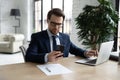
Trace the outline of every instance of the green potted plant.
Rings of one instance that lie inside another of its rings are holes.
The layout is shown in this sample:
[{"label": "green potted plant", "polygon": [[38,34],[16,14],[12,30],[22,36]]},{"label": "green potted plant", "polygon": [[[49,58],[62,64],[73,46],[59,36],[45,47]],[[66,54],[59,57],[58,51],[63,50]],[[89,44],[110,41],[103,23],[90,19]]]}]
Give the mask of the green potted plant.
[{"label": "green potted plant", "polygon": [[106,41],[110,40],[111,37],[114,37],[117,30],[116,27],[117,29],[118,19],[119,21],[118,13],[112,8],[111,3],[107,0],[98,0],[99,4],[98,6],[87,5],[83,8],[83,12],[79,14],[77,18],[75,19],[76,25],[77,30],[78,28],[78,34],[77,32],[79,40],[80,41],[84,41],[81,43],[87,47],[85,48],[90,48],[95,50],[98,49],[99,49],[101,43]]}]

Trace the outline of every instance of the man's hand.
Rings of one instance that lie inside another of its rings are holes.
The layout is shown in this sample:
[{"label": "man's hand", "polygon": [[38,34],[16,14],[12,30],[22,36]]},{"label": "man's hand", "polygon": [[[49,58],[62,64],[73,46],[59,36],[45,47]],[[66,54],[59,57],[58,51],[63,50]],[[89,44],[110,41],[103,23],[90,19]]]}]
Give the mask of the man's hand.
[{"label": "man's hand", "polygon": [[98,51],[96,50],[91,50],[89,51],[88,51],[84,53],[86,57],[90,57],[95,56],[93,57],[98,56]]},{"label": "man's hand", "polygon": [[48,62],[52,62],[56,61],[60,58],[63,57],[63,53],[60,52],[62,51],[53,51],[49,53],[47,57],[48,57]]}]

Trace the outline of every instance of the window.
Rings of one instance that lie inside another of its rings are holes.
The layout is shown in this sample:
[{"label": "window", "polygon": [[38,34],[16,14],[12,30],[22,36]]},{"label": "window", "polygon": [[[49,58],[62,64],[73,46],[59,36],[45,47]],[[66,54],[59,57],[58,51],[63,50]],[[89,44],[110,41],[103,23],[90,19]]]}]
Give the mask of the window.
[{"label": "window", "polygon": [[64,10],[65,15],[66,17],[64,23],[63,27],[64,26],[66,26],[62,28],[61,31],[62,32],[69,34],[71,29],[71,25],[72,11],[72,0],[39,0],[35,1],[35,28],[34,26],[35,32],[41,31],[47,29],[47,22],[46,18],[47,20],[47,15],[48,11],[52,8],[59,8],[63,10]]},{"label": "window", "polygon": [[[115,37],[115,38],[114,42],[115,40],[114,46],[114,50],[115,48],[114,52],[115,51],[118,51],[114,53],[113,51],[113,54],[111,54],[110,59],[112,59],[118,61],[118,58],[119,54],[117,53],[119,53],[120,43],[120,20],[118,23],[118,31],[117,29],[118,32],[116,33],[117,37]],[[115,7],[119,14],[119,18],[120,16],[120,8],[119,10],[120,5],[119,4],[119,0],[116,0],[115,3]]]},{"label": "window", "polygon": [[42,30],[41,29],[41,1],[36,1],[35,4],[35,20],[34,18],[35,22],[35,28],[34,26],[35,32]]}]

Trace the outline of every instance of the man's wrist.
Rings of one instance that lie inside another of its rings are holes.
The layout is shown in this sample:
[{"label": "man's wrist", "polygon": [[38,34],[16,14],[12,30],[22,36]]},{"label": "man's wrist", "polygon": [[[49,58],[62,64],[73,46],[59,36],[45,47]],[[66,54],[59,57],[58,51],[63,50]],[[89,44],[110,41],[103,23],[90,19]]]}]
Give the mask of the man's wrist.
[{"label": "man's wrist", "polygon": [[84,54],[85,57],[89,58],[89,56],[87,54],[88,51],[85,51]]},{"label": "man's wrist", "polygon": [[45,58],[45,63],[49,62],[48,61],[48,53],[46,53],[45,57],[44,60]]}]

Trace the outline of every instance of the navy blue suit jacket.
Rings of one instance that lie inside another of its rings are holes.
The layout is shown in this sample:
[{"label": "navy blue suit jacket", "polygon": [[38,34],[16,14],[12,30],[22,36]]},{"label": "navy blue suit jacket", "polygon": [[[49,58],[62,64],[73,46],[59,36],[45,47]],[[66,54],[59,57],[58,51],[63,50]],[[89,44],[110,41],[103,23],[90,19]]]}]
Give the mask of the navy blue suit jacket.
[{"label": "navy blue suit jacket", "polygon": [[[51,50],[50,46],[50,42],[49,37],[47,31],[47,30],[44,31],[32,34],[31,39],[31,41],[27,50],[25,58],[26,60],[27,61],[41,63],[45,63],[45,59],[44,58],[47,52],[48,53],[51,51],[50,48]],[[64,46],[64,52],[63,50],[64,55],[62,56],[67,57],[68,57],[69,53],[73,54],[77,56],[80,56],[85,57],[84,54],[85,50],[83,50],[74,45],[70,40],[69,36],[68,35],[63,33],[59,33],[60,44]]]}]

